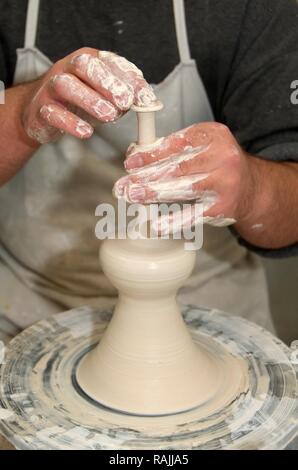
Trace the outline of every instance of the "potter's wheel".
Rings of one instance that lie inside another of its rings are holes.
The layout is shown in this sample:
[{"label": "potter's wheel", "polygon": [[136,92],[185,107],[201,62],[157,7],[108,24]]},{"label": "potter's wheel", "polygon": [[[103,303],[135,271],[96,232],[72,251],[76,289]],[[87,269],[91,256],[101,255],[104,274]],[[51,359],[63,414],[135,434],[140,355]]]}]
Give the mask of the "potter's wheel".
[{"label": "potter's wheel", "polygon": [[190,307],[184,307],[184,318],[190,329],[194,340],[213,350],[222,347],[246,361],[249,369],[249,390],[219,411],[203,419],[201,407],[175,415],[159,417],[139,417],[111,410],[95,403],[80,390],[75,381],[76,368],[80,359],[101,337],[111,316],[109,311],[95,311],[88,308],[82,308],[54,316],[35,325],[22,333],[12,341],[6,354],[6,363],[0,368],[0,430],[18,449],[283,449],[294,442],[297,432],[298,413],[297,398],[297,358],[284,344],[259,327],[244,320],[218,312]]}]

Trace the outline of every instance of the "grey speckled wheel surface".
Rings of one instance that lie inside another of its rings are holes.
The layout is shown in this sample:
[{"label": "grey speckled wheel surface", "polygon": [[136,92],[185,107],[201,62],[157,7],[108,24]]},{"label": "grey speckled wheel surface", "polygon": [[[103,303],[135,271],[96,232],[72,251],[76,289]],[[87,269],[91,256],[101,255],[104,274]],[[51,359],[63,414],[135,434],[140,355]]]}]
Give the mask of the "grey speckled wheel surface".
[{"label": "grey speckled wheel surface", "polygon": [[297,432],[298,413],[297,398],[297,371],[291,361],[291,351],[281,342],[260,328],[244,320],[218,312],[189,306],[184,308],[184,317],[195,341],[214,342],[225,347],[234,354],[246,359],[249,369],[249,392],[241,395],[224,409],[206,419],[200,419],[200,409],[165,417],[141,417],[128,415],[114,411],[94,403],[80,391],[75,382],[75,371],[80,358],[99,341],[111,316],[110,311],[95,311],[88,308],[83,308],[56,315],[47,320],[42,321],[18,335],[10,344],[0,371],[0,432],[19,449],[204,449],[283,449],[294,442]]}]

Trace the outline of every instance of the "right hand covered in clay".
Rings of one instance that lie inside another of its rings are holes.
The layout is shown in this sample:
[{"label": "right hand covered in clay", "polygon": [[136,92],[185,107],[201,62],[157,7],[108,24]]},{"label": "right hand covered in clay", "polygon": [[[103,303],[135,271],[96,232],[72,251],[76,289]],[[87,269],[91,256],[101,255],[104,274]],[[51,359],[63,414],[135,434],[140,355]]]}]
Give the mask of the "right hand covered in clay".
[{"label": "right hand covered in clay", "polygon": [[[132,104],[143,106],[151,105],[156,99],[152,88],[145,80],[142,73],[135,65],[124,58],[113,53],[89,48],[83,48],[58,61],[43,77],[32,84],[22,114],[22,124],[28,136],[32,139],[42,144],[57,140],[62,134],[67,133],[84,140],[92,136],[93,130],[92,123],[95,119],[105,123],[115,121],[131,108]],[[78,117],[83,112],[84,118]]]}]

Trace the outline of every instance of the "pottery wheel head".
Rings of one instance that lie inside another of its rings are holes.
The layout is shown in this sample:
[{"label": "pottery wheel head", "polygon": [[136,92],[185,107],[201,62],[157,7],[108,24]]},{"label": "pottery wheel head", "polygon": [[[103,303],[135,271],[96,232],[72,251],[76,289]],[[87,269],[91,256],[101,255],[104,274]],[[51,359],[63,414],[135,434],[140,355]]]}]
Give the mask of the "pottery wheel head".
[{"label": "pottery wheel head", "polygon": [[203,408],[199,407],[193,410],[170,416],[156,417],[140,417],[113,411],[97,404],[84,395],[76,388],[74,378],[76,367],[82,356],[100,340],[111,317],[111,312],[82,308],[51,317],[26,330],[13,340],[7,351],[5,363],[0,368],[0,430],[18,449],[266,449],[284,449],[294,440],[297,433],[297,381],[295,365],[291,363],[291,351],[281,342],[259,327],[241,319],[189,306],[184,308],[184,317],[195,342],[205,339],[206,346],[212,342],[232,354],[243,359],[248,367],[248,390],[231,403],[225,403],[222,409],[202,418]]}]

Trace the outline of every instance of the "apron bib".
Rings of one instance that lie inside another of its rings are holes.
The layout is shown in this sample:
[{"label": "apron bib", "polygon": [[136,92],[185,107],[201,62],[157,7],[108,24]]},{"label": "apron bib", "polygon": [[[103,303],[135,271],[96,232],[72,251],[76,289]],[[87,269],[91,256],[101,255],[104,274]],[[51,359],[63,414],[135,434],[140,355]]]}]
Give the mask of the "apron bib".
[{"label": "apron bib", "polygon": [[[0,190],[0,293],[0,308],[18,324],[23,327],[50,314],[69,308],[87,305],[105,307],[115,303],[116,291],[101,271],[98,261],[99,242],[94,233],[96,223],[95,208],[102,202],[116,204],[112,194],[112,188],[117,179],[124,174],[123,165],[123,156],[128,145],[136,139],[136,116],[130,112],[114,124],[98,124],[95,134],[88,142],[82,142],[70,136],[65,136],[57,143],[43,145],[19,173]],[[193,275],[181,292],[180,297],[184,302],[221,309],[244,316],[270,328],[270,320],[264,272],[257,258],[239,245],[228,229],[204,226],[204,245],[197,255],[197,264]],[[180,63],[161,83],[154,86],[157,96],[164,104],[164,109],[157,116],[157,129],[160,137],[198,122],[214,120],[210,104],[203,84],[189,50],[183,0],[173,0]],[[25,42],[25,48],[17,50],[17,64],[15,74],[15,84],[35,79],[47,71],[53,63],[35,47],[36,32],[38,23],[39,0],[29,0]]]}]

